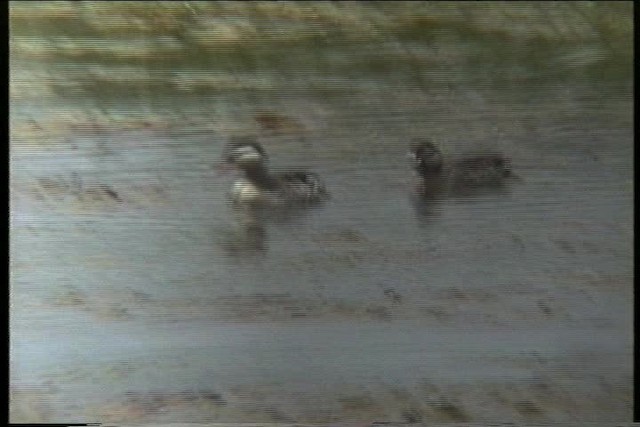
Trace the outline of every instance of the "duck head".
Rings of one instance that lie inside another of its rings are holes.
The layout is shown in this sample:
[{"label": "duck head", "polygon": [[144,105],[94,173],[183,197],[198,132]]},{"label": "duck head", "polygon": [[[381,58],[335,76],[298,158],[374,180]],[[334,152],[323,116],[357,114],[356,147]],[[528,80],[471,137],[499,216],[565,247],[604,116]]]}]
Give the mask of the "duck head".
[{"label": "duck head", "polygon": [[435,175],[441,173],[443,161],[442,154],[432,141],[428,140],[417,140],[411,143],[409,156],[413,164],[413,168],[422,176]]},{"label": "duck head", "polygon": [[267,163],[268,157],[263,147],[252,137],[233,137],[231,141],[225,148],[223,155],[224,161],[241,169],[249,169],[262,167]]}]

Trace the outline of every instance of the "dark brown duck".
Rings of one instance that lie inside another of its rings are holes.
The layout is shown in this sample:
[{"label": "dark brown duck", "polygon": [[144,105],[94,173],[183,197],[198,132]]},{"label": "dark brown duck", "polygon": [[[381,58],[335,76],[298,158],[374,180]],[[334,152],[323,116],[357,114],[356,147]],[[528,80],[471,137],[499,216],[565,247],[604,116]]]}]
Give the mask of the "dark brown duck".
[{"label": "dark brown duck", "polygon": [[412,143],[410,149],[410,156],[413,163],[413,167],[421,179],[420,188],[424,193],[436,195],[450,193],[460,193],[471,192],[481,189],[499,188],[505,184],[507,180],[513,177],[510,160],[499,154],[490,154],[478,155],[450,161],[445,161],[440,150],[430,140],[420,140]]}]

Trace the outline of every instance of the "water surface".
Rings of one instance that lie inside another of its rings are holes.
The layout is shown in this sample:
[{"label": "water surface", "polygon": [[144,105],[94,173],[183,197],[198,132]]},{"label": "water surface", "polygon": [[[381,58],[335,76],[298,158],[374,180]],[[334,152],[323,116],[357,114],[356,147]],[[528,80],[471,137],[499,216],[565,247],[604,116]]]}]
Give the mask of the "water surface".
[{"label": "water surface", "polygon": [[[625,3],[561,3],[479,6],[441,2],[400,4],[328,3],[297,4],[164,2],[158,9],[139,3],[42,3],[35,9],[16,1],[11,5],[11,417],[13,422],[318,422],[355,421],[494,422],[627,421],[631,418],[632,338],[632,127],[630,9]],[[269,151],[273,168],[305,166],[323,176],[333,198],[323,206],[264,221],[265,238],[260,247],[244,233],[225,196],[235,176],[218,174],[214,167],[229,136],[255,133]],[[520,180],[504,190],[436,200],[417,200],[411,195],[415,180],[405,156],[411,138],[432,136],[452,160],[469,153],[499,151],[510,157]]]}]

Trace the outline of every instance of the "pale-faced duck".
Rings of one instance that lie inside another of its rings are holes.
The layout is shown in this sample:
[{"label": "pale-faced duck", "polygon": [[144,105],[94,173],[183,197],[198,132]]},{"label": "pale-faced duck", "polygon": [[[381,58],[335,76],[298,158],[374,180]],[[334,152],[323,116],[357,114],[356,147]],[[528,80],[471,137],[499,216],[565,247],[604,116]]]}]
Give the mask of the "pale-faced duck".
[{"label": "pale-faced duck", "polygon": [[251,137],[235,137],[227,146],[224,151],[224,159],[226,163],[234,166],[242,172],[244,176],[233,184],[230,194],[231,199],[236,205],[257,206],[281,206],[314,204],[328,199],[329,195],[325,186],[317,174],[310,172],[296,170],[273,173],[268,169],[268,157],[263,147]]}]

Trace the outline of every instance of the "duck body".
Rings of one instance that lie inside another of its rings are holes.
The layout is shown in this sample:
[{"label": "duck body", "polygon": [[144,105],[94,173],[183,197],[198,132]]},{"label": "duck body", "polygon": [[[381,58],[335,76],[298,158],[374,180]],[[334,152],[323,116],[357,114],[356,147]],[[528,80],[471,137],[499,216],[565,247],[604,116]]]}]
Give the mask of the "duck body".
[{"label": "duck body", "polygon": [[485,155],[464,159],[453,163],[452,167],[453,185],[458,186],[471,188],[500,186],[504,184],[506,179],[512,176],[511,168],[509,160],[497,155]]},{"label": "duck body", "polygon": [[329,195],[323,182],[317,174],[310,172],[296,170],[272,173],[267,166],[267,156],[261,145],[251,140],[232,142],[226,149],[226,161],[241,170],[244,176],[233,183],[230,195],[232,202],[237,205],[254,206],[284,206],[316,204],[328,199]]},{"label": "duck body", "polygon": [[316,174],[304,172],[286,172],[281,174],[274,174],[263,180],[257,180],[252,177],[244,177],[235,181],[230,192],[231,200],[237,204],[244,204],[282,206],[297,204],[313,204],[328,199],[328,194],[324,186]]},{"label": "duck body", "polygon": [[441,152],[432,142],[426,140],[414,142],[411,146],[411,155],[414,169],[420,178],[419,190],[426,195],[438,196],[453,195],[461,195],[467,193],[474,193],[482,189],[501,188],[513,175],[509,159],[497,154],[490,154],[478,155],[445,162]]}]

